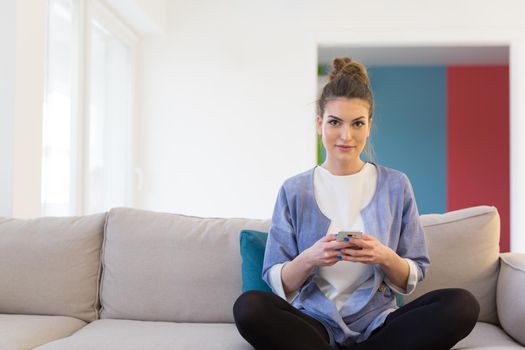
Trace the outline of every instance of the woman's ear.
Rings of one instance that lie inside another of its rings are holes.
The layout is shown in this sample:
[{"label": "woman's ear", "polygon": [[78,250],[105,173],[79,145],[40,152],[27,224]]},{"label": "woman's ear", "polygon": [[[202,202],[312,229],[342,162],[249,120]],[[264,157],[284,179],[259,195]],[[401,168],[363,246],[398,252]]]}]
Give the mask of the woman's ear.
[{"label": "woman's ear", "polygon": [[318,114],[316,117],[316,130],[318,135],[322,135],[322,119]]}]

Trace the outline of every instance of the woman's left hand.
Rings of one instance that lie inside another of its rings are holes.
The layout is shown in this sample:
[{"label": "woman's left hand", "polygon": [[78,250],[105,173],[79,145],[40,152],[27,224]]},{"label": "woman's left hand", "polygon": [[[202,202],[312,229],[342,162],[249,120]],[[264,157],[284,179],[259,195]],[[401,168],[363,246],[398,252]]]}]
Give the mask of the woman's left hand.
[{"label": "woman's left hand", "polygon": [[[386,265],[391,261],[397,257],[397,253],[390,248],[384,245],[374,237],[365,233],[364,232],[361,239],[354,238],[350,238],[348,242],[353,247],[349,248],[344,248],[340,250],[344,254],[342,260],[356,262],[360,262],[366,264],[377,264]],[[359,248],[354,248],[356,246]]]}]

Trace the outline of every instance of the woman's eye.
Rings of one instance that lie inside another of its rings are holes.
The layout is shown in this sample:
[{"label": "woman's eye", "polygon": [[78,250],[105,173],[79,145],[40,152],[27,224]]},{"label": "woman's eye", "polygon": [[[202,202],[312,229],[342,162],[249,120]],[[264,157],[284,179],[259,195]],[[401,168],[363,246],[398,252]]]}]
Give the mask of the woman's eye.
[{"label": "woman's eye", "polygon": [[359,127],[360,127],[364,125],[364,122],[360,121],[357,122],[353,124]]},{"label": "woman's eye", "polygon": [[338,121],[334,119],[331,120],[327,122],[330,123],[328,124],[334,125],[334,126],[338,124]]}]

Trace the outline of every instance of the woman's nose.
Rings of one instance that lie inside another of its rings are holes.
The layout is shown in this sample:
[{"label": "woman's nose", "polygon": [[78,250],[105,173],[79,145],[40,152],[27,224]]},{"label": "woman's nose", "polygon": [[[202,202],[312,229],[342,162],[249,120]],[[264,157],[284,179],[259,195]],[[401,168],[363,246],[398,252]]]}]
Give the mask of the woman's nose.
[{"label": "woman's nose", "polygon": [[350,140],[352,137],[352,131],[350,127],[348,126],[343,126],[345,127],[341,128],[341,139],[346,140]]}]

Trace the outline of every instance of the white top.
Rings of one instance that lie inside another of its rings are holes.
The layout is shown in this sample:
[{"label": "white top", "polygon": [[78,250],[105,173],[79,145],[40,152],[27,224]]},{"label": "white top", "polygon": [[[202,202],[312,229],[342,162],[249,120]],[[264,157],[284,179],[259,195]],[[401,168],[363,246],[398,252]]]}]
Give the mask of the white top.
[{"label": "white top", "polygon": [[[331,223],[326,234],[332,234],[342,230],[364,231],[364,225],[360,211],[368,205],[374,195],[377,179],[377,168],[371,163],[365,163],[362,169],[354,174],[341,176],[335,175],[321,166],[315,167],[314,180],[314,186],[315,198],[321,212],[330,219]],[[334,301],[339,311],[347,299],[356,289],[369,288],[373,286],[373,268],[371,264],[346,261],[339,261],[331,266],[320,266],[314,280],[318,287],[329,299]],[[298,294],[297,290],[285,296],[281,278],[281,269],[287,262],[272,266],[270,273],[270,283],[279,296],[291,303]],[[385,282],[391,289],[400,294],[407,295],[411,294],[417,285],[417,267],[411,259],[405,258],[409,265],[410,274],[407,285],[404,290],[396,286],[385,275]]]}]

